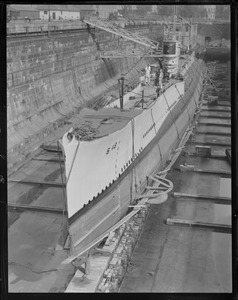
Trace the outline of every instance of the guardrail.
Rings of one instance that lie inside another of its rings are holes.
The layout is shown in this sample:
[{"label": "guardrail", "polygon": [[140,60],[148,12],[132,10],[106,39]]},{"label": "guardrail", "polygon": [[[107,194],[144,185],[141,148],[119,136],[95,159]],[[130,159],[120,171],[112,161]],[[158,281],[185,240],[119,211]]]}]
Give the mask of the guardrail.
[{"label": "guardrail", "polygon": [[25,22],[20,22],[8,23],[7,26],[7,35],[17,34],[20,33],[24,34],[33,33],[39,33],[57,31],[67,30],[78,29],[85,29],[86,25],[82,22],[78,20],[77,22]]},{"label": "guardrail", "polygon": [[[7,25],[7,35],[12,35],[20,33],[22,34],[35,33],[39,33],[55,31],[83,29],[87,28],[87,26],[83,21],[79,20],[56,20],[52,21],[44,20],[11,20]],[[124,19],[126,20],[107,21],[115,25],[117,25],[123,28],[129,26],[145,26],[151,24],[162,24],[163,22],[159,20],[158,21],[154,20],[128,20]],[[90,18],[90,20],[94,21],[94,18]]]}]

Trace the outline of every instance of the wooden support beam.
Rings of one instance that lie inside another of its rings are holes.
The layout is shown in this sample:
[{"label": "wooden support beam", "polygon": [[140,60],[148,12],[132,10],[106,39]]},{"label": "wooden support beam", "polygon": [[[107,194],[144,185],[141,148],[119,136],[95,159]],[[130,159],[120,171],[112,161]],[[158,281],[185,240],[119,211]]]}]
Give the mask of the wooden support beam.
[{"label": "wooden support beam", "polygon": [[202,125],[213,126],[228,127],[231,127],[231,123],[229,124],[225,123],[221,124],[223,123],[212,122],[200,121],[198,121],[198,125]]},{"label": "wooden support beam", "polygon": [[212,196],[208,195],[198,195],[183,193],[175,192],[172,194],[175,198],[179,199],[180,198],[184,198],[181,200],[193,199],[197,199],[207,201],[212,201],[218,204],[232,205],[231,204],[231,198],[229,197]]},{"label": "wooden support beam", "polygon": [[216,175],[227,176],[231,176],[231,172],[230,171],[226,171],[212,170],[211,170],[196,169],[189,171],[192,172],[207,174]]},{"label": "wooden support beam", "polygon": [[64,183],[58,182],[44,181],[38,180],[22,179],[18,179],[10,178],[9,177],[8,182],[13,182],[23,184],[34,184],[45,185],[55,187],[64,187],[67,185]]},{"label": "wooden support beam", "polygon": [[232,134],[230,133],[221,132],[211,131],[203,131],[197,130],[196,132],[197,134],[212,135],[226,136],[230,136]]},{"label": "wooden support beam", "polygon": [[231,119],[231,116],[216,115],[202,114],[202,110],[200,113],[200,117],[205,117],[213,119],[215,118],[216,120],[216,118],[223,119]]},{"label": "wooden support beam", "polygon": [[[220,159],[225,160],[226,158],[226,156],[224,155],[212,154],[209,156],[203,156],[203,158]],[[197,153],[189,153],[189,156],[194,156],[199,157],[195,154]]]},{"label": "wooden support beam", "polygon": [[51,152],[62,152],[61,148],[60,148],[56,145],[52,145],[42,144],[42,146],[41,147],[45,150]]},{"label": "wooden support beam", "polygon": [[[212,170],[195,169],[189,169],[184,172],[189,172],[205,174],[218,175],[222,176],[231,177],[231,173],[230,171],[226,171]],[[180,168],[175,168],[173,169],[181,172]]]},{"label": "wooden support beam", "polygon": [[190,227],[205,229],[213,230],[214,231],[224,233],[232,233],[231,227],[230,225],[220,224],[210,223],[193,221],[189,220],[175,219],[171,218],[167,218],[166,220],[166,224],[169,225],[178,225]]},{"label": "wooden support beam", "polygon": [[231,147],[231,143],[228,144],[228,143],[210,142],[212,141],[196,141],[196,139],[194,143],[202,145],[209,145],[218,146]]},{"label": "wooden support beam", "polygon": [[222,106],[231,106],[230,101],[226,101],[218,100],[218,104],[215,106],[219,106],[217,107]]},{"label": "wooden support beam", "polygon": [[231,112],[230,107],[227,106],[227,109],[217,109],[219,108],[216,109],[215,107],[207,108],[203,108],[203,106],[201,106],[202,111],[217,112]]},{"label": "wooden support beam", "polygon": [[30,211],[47,212],[52,213],[63,214],[63,209],[54,208],[50,207],[42,207],[29,205],[25,205],[13,204],[8,203],[8,208],[21,210],[26,211]]},{"label": "wooden support beam", "polygon": [[226,157],[230,163],[231,165],[232,159],[231,149],[226,149],[225,154],[226,152]]},{"label": "wooden support beam", "polygon": [[43,161],[52,162],[56,162],[57,163],[62,162],[63,164],[64,160],[65,159],[55,158],[47,158],[35,157],[31,159],[34,160]]}]

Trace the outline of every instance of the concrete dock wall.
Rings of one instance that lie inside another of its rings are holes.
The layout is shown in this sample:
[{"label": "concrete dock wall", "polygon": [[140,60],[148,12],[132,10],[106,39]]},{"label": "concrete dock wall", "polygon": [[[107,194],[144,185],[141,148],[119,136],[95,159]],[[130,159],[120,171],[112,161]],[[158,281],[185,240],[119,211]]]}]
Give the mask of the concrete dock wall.
[{"label": "concrete dock wall", "polygon": [[230,32],[231,30],[230,23],[225,23],[223,24],[198,24],[197,31],[197,42],[202,45],[205,45],[205,38],[207,37],[211,38],[211,41],[220,40],[223,38],[227,40],[230,40]]},{"label": "concrete dock wall", "polygon": [[[7,100],[8,152],[9,167],[24,159],[27,153],[37,149],[46,137],[56,128],[63,124],[67,118],[92,101],[97,99],[109,89],[117,84],[117,78],[131,69],[139,59],[131,58],[104,60],[98,58],[99,51],[108,51],[120,48],[128,50],[139,46],[134,43],[126,40],[107,32],[81,29],[77,31],[57,32],[46,34],[15,36],[8,36],[7,41]],[[161,24],[154,27],[143,27],[139,30],[145,36],[153,38],[161,38],[163,30]]]}]

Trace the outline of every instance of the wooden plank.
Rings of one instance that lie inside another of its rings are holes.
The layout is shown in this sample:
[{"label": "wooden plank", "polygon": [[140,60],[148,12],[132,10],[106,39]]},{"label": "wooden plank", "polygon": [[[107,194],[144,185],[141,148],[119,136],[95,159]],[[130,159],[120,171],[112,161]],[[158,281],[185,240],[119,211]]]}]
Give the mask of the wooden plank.
[{"label": "wooden plank", "polygon": [[[189,172],[205,174],[217,175],[224,176],[229,176],[229,177],[231,176],[231,172],[230,171],[226,171],[212,170],[195,169],[189,169],[184,172]],[[174,170],[181,172],[180,168],[176,168],[178,167],[174,168]]]},{"label": "wooden plank", "polygon": [[200,112],[200,116],[204,118],[204,117],[214,119],[212,118],[218,119],[216,118],[223,119],[231,119],[231,116],[217,115],[203,114],[201,113],[203,112]]},{"label": "wooden plank", "polygon": [[56,145],[51,145],[43,144],[41,147],[45,150],[51,152],[62,152],[61,148]]},{"label": "wooden plank", "polygon": [[[203,156],[204,159],[204,157],[207,158],[214,159],[218,159],[225,160],[226,158],[226,156],[224,155],[214,154],[209,155],[211,156]],[[199,157],[195,154],[197,153],[189,153],[189,156],[194,156]]]},{"label": "wooden plank", "polygon": [[67,185],[65,183],[57,182],[38,180],[22,179],[18,179],[10,178],[9,177],[8,182],[12,182],[24,184],[34,184],[45,185],[55,187],[63,187]]},{"label": "wooden plank", "polygon": [[42,161],[53,162],[58,162],[56,163],[62,162],[63,164],[64,160],[65,159],[55,158],[46,158],[42,157],[44,158],[39,157],[35,157],[31,159],[34,160]]},{"label": "wooden plank", "polygon": [[11,204],[8,203],[8,208],[23,210],[31,211],[46,212],[61,214],[63,214],[64,210],[63,209],[59,209],[50,207],[43,207],[28,205]]},{"label": "wooden plank", "polygon": [[231,147],[231,143],[228,144],[228,143],[210,142],[212,141],[195,141],[194,143],[202,145],[207,145],[220,146]]},{"label": "wooden plank", "polygon": [[220,224],[210,223],[194,221],[189,220],[179,219],[167,218],[166,220],[166,224],[169,225],[178,225],[190,227],[213,230],[214,231],[224,233],[232,233],[231,227],[230,225]]},{"label": "wooden plank", "polygon": [[226,152],[226,158],[228,158],[228,160],[230,163],[231,165],[232,159],[231,149],[226,149],[225,154]]},{"label": "wooden plank", "polygon": [[212,170],[196,169],[189,171],[192,172],[201,173],[205,174],[218,175],[231,176],[231,172],[230,171],[226,171]]},{"label": "wooden plank", "polygon": [[219,204],[231,205],[231,198],[227,197],[214,196],[206,195],[198,195],[183,193],[175,192],[172,194],[175,198],[179,199],[180,198],[186,198],[181,200],[186,200],[190,198],[195,199],[203,200],[212,201]]},{"label": "wooden plank", "polygon": [[230,136],[232,134],[230,133],[221,132],[211,131],[205,131],[197,130],[196,132],[197,134],[212,135],[226,136]]},{"label": "wooden plank", "polygon": [[202,124],[200,125],[214,126],[229,127],[231,127],[231,124],[220,123],[214,122],[199,121],[198,124],[198,125]]}]

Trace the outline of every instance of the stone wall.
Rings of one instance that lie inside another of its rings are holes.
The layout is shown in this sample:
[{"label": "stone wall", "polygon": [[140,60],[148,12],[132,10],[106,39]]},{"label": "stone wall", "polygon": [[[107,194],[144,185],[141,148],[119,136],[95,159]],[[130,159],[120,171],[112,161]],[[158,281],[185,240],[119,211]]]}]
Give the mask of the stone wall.
[{"label": "stone wall", "polygon": [[230,40],[230,25],[229,23],[225,23],[223,24],[213,24],[215,25],[207,24],[198,24],[198,28],[197,31],[200,41],[199,43],[201,44],[205,44],[205,37],[211,37],[212,42],[214,40],[222,39],[223,38],[227,40]]}]

